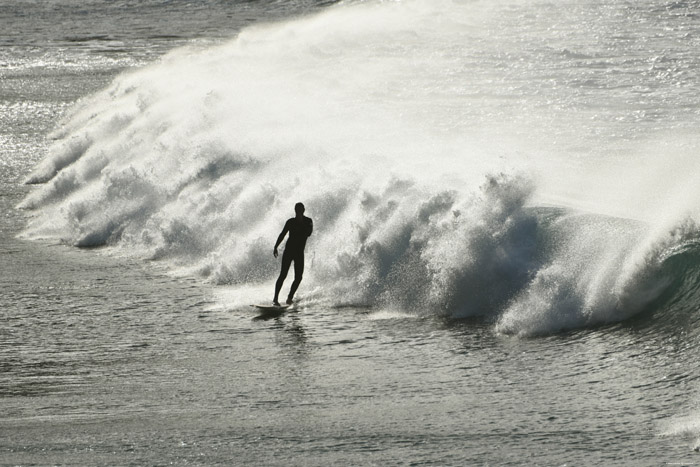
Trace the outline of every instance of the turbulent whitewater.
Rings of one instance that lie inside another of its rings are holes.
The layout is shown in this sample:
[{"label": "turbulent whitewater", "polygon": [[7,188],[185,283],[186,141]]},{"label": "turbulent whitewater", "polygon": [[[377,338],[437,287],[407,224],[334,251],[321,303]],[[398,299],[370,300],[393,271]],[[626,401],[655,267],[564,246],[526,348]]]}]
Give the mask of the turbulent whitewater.
[{"label": "turbulent whitewater", "polygon": [[[26,181],[37,186],[19,206],[34,213],[25,237],[57,240],[82,247],[107,246],[122,253],[161,261],[174,271],[222,285],[271,284],[278,270],[271,249],[285,219],[292,216],[294,202],[303,201],[317,228],[307,247],[307,273],[299,293],[309,299],[337,305],[367,305],[449,316],[486,318],[505,334],[533,335],[620,321],[685,295],[696,297],[697,283],[687,279],[688,259],[698,255],[696,162],[699,95],[692,87],[700,68],[697,56],[667,46],[677,40],[699,41],[688,32],[698,26],[692,5],[651,9],[648,4],[586,7],[565,16],[565,8],[541,8],[537,17],[515,3],[419,1],[343,3],[312,16],[250,27],[233,39],[215,46],[193,45],[175,50],[156,63],[118,76],[106,89],[77,103],[55,132],[49,154]],[[658,22],[658,36],[634,26],[653,18]]]}]

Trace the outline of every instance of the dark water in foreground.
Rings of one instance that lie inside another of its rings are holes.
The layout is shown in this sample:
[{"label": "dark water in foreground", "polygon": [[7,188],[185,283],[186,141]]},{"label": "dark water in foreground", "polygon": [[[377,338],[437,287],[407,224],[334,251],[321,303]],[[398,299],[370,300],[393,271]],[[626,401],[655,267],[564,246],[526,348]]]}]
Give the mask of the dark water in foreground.
[{"label": "dark water in foreground", "polygon": [[253,310],[212,308],[211,291],[194,281],[177,280],[130,260],[102,257],[94,251],[70,251],[63,247],[4,242],[2,258],[13,257],[11,278],[3,274],[3,293],[2,388],[3,409],[0,450],[5,464],[264,464],[268,465],[425,464],[655,465],[694,458],[687,439],[662,435],[670,418],[693,399],[698,371],[674,363],[695,350],[689,338],[656,330],[651,320],[547,338],[521,339],[494,335],[492,327],[476,322],[447,321],[388,311],[348,309],[304,308],[270,320],[256,320]]}]

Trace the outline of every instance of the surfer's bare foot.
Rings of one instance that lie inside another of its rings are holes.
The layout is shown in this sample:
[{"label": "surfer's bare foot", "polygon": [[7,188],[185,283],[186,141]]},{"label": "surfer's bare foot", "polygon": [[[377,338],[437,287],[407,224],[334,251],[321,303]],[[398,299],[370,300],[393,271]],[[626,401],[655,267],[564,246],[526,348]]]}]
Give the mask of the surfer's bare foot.
[{"label": "surfer's bare foot", "polygon": [[277,301],[273,301],[273,306],[279,306],[277,307],[281,306],[279,302]]},{"label": "surfer's bare foot", "polygon": [[286,301],[287,306],[288,305],[292,305],[293,303],[293,302],[292,298],[288,298]]}]

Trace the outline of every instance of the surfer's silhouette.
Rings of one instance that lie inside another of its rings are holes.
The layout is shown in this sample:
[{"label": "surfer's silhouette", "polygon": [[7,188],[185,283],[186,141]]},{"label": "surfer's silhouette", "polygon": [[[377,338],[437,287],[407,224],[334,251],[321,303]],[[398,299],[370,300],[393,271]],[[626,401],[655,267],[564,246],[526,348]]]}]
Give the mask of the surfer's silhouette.
[{"label": "surfer's silhouette", "polygon": [[288,219],[276,242],[273,253],[275,257],[278,257],[278,247],[283,240],[286,234],[289,233],[289,237],[285,246],[282,259],[281,271],[276,283],[273,304],[279,307],[279,294],[292,262],[294,262],[294,268],[295,276],[286,303],[291,306],[294,295],[302,279],[304,268],[304,251],[307,239],[311,234],[313,230],[313,224],[312,219],[304,216],[305,206],[300,202],[295,205],[296,217]]}]

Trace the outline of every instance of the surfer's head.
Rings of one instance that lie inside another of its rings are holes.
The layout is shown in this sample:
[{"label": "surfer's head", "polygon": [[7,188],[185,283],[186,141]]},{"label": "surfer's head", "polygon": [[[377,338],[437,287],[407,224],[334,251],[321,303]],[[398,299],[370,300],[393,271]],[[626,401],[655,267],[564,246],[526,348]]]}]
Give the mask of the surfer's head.
[{"label": "surfer's head", "polygon": [[295,211],[297,215],[303,215],[304,211],[305,213],[305,208],[303,204],[304,203],[298,202],[295,206]]}]

